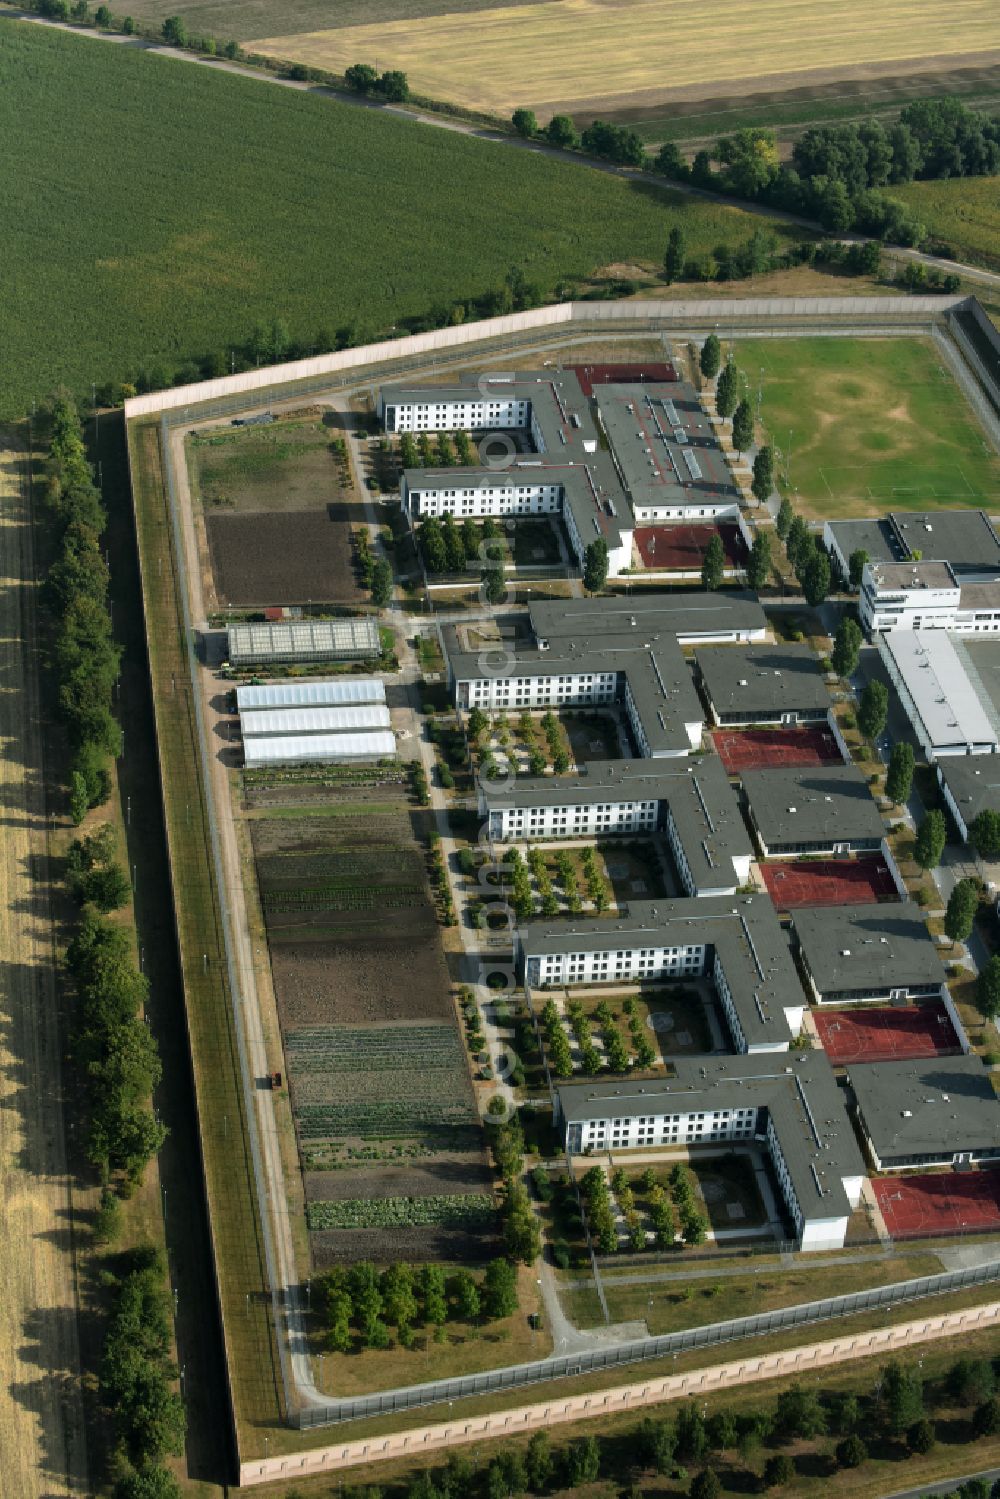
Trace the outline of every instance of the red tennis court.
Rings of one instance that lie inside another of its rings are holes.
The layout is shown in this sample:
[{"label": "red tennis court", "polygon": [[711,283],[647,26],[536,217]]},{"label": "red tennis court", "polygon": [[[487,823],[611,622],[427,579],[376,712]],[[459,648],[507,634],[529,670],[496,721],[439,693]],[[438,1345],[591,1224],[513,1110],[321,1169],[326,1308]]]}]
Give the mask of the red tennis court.
[{"label": "red tennis court", "polygon": [[887,1229],[894,1240],[956,1234],[964,1230],[996,1232],[1000,1225],[1000,1170],[947,1172],[901,1177],[878,1177],[872,1179],[872,1186]]},{"label": "red tennis court", "polygon": [[904,1058],[927,1059],[961,1053],[961,1047],[954,1027],[942,1002],[907,1006],[870,1007],[863,1009],[816,1009],[812,1012],[820,1038],[832,1064],[839,1065],[861,1060],[868,1062],[887,1061]]},{"label": "red tennis court", "polygon": [[678,381],[678,374],[671,363],[625,364],[601,364],[582,366],[568,366],[569,370],[576,375],[585,396],[589,399],[593,394],[593,386],[604,384],[662,383]]},{"label": "red tennis court", "polygon": [[748,551],[737,525],[723,522],[717,525],[709,524],[698,525],[681,523],[637,528],[633,534],[644,567],[657,570],[681,570],[700,573],[704,555],[713,537],[717,535],[722,539],[726,567],[741,568],[746,565]]},{"label": "red tennis court", "polygon": [[878,855],[855,859],[792,861],[774,861],[760,864],[760,870],[769,894],[778,910],[791,910],[805,906],[830,906],[854,904],[868,904],[899,899],[898,893],[887,865]]},{"label": "red tennis court", "polygon": [[745,769],[810,767],[832,762],[842,763],[841,753],[830,730],[820,727],[795,728],[717,729],[712,731],[713,741],[728,773],[734,775]]}]

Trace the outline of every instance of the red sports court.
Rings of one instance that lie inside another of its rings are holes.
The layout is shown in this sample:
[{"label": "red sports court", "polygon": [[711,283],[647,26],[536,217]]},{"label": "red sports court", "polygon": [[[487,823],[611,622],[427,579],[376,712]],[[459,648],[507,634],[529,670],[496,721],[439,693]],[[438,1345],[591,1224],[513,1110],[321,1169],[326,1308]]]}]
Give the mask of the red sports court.
[{"label": "red sports court", "polygon": [[902,1007],[867,1007],[863,1009],[817,1009],[812,1012],[820,1038],[832,1064],[841,1065],[861,1060],[871,1062],[901,1059],[927,1059],[961,1053],[961,1047],[954,1027],[943,1004],[938,1002]]},{"label": "red sports court", "polygon": [[810,767],[832,762],[842,763],[842,756],[832,732],[824,727],[795,728],[719,729],[711,731],[714,743],[728,773],[734,775],[745,769]]},{"label": "red sports court", "polygon": [[705,553],[713,537],[718,535],[722,541],[727,568],[744,568],[747,562],[748,550],[737,525],[729,523],[699,525],[680,523],[637,528],[633,534],[644,566],[649,569],[700,572]]},{"label": "red sports court", "polygon": [[953,1172],[873,1178],[871,1183],[888,1231],[894,1239],[907,1239],[946,1235],[957,1235],[965,1231],[996,1231],[1000,1226],[1000,1170]]},{"label": "red sports court", "polygon": [[593,394],[593,386],[604,384],[661,383],[678,381],[678,376],[673,364],[666,363],[630,364],[626,363],[618,364],[613,363],[582,366],[568,366],[569,370],[576,375],[585,396],[589,399]]},{"label": "red sports court", "polygon": [[877,854],[869,857],[850,859],[766,862],[759,865],[765,885],[776,907],[782,911],[807,906],[830,906],[873,903],[898,900],[899,895],[887,865]]}]

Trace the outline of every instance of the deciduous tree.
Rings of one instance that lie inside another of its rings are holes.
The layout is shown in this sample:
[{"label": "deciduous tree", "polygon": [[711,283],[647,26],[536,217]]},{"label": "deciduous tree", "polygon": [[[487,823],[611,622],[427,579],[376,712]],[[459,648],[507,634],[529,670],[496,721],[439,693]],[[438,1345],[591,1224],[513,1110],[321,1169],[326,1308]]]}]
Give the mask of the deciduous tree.
[{"label": "deciduous tree", "polygon": [[725,561],[724,547],[721,539],[717,533],[711,538],[703,556],[701,575],[702,588],[709,592],[717,590],[722,586]]},{"label": "deciduous tree", "polygon": [[754,496],[760,504],[764,504],[771,495],[774,485],[774,459],[773,448],[767,445],[760,447],[754,459],[753,470],[752,491]]},{"label": "deciduous tree", "polygon": [[752,409],[748,400],[744,398],[739,401],[733,414],[732,429],[732,435],[733,445],[740,454],[744,453],[752,446],[754,425]]},{"label": "deciduous tree", "polygon": [[668,284],[672,284],[675,280],[679,279],[683,271],[686,257],[686,240],[683,230],[679,225],[675,225],[670,231],[664,259],[664,277]]},{"label": "deciduous tree", "polygon": [[721,419],[729,419],[735,411],[738,403],[738,372],[734,361],[730,358],[721,369],[716,386],[716,410]]},{"label": "deciduous tree", "polygon": [[750,587],[759,593],[768,584],[771,574],[772,564],[770,536],[767,532],[758,530],[754,538],[747,569],[747,580]]},{"label": "deciduous tree", "polygon": [[964,942],[971,934],[979,901],[979,886],[975,880],[967,878],[961,880],[953,887],[947,904],[944,922],[945,933],[953,942]]},{"label": "deciduous tree", "polygon": [[876,679],[867,683],[863,691],[858,712],[858,725],[861,732],[869,742],[875,742],[885,729],[888,712],[888,691],[884,684]]},{"label": "deciduous tree", "polygon": [[931,809],[925,815],[918,828],[915,842],[914,855],[916,861],[924,870],[930,870],[939,864],[946,843],[946,825],[943,813],[937,809]]},{"label": "deciduous tree", "polygon": [[529,108],[518,108],[513,113],[511,118],[515,131],[523,138],[530,138],[537,134],[538,124],[536,114]]},{"label": "deciduous tree", "polygon": [[700,355],[700,367],[702,375],[707,379],[713,379],[718,375],[721,364],[721,346],[717,335],[711,333],[704,339]]},{"label": "deciduous tree", "polygon": [[898,805],[904,805],[909,797],[912,785],[915,763],[914,751],[907,741],[900,741],[894,745],[890,755],[886,780],[886,794],[890,801]]},{"label": "deciduous tree", "polygon": [[598,593],[604,588],[608,576],[609,560],[607,544],[603,537],[598,537],[585,548],[583,579],[585,588],[591,593]]}]

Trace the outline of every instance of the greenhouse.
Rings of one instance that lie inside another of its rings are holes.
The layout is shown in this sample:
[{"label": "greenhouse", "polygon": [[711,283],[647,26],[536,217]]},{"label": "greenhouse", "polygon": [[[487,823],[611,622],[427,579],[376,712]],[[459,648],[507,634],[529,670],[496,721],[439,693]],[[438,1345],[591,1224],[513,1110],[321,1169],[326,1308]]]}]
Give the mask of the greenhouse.
[{"label": "greenhouse", "polygon": [[396,753],[396,742],[391,730],[377,730],[368,732],[352,732],[251,738],[244,744],[246,768],[311,763],[338,763],[350,761],[371,761],[394,758]]},{"label": "greenhouse", "polygon": [[376,677],[352,676],[329,680],[320,679],[287,681],[241,686],[236,689],[237,708],[241,715],[250,711],[376,703],[385,703],[385,689],[383,681]]},{"label": "greenhouse", "polygon": [[366,617],[285,623],[255,623],[230,626],[228,630],[229,663],[236,668],[279,663],[299,663],[376,658],[380,653],[381,645],[377,622]]},{"label": "greenhouse", "polygon": [[387,706],[376,704],[351,706],[300,708],[244,712],[241,716],[241,730],[244,738],[329,734],[352,730],[365,730],[388,729],[390,725],[390,714]]}]

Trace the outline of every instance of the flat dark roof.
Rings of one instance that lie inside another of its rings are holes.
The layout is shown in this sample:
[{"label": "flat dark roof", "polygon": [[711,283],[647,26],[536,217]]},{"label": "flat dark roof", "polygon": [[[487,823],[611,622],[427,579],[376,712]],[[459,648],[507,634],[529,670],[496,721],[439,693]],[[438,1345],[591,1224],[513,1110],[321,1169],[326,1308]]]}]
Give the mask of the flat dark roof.
[{"label": "flat dark roof", "polygon": [[737,645],[699,648],[695,654],[696,663],[713,706],[719,714],[774,712],[775,717],[786,711],[798,711],[811,714],[830,711],[831,699],[813,651],[806,645],[769,644]]},{"label": "flat dark roof", "polygon": [[578,952],[610,952],[641,947],[672,946],[713,946],[721,961],[743,1032],[749,1045],[785,1042],[789,1039],[785,1009],[805,1009],[805,998],[786,939],[769,897],[759,894],[694,897],[629,902],[627,917],[529,923],[519,929],[518,938],[526,958]]},{"label": "flat dark roof", "polygon": [[977,1055],[917,1061],[909,1060],[850,1065],[848,1076],[871,1141],[880,1159],[887,1163],[899,1157],[939,1156],[965,1150],[1000,1149],[1000,1105],[988,1072]]},{"label": "flat dark roof", "polygon": [[882,838],[884,831],[881,817],[864,778],[852,765],[748,770],[742,773],[742,783],[754,821],[767,846],[801,843],[847,842]]},{"label": "flat dark roof", "polygon": [[890,512],[888,519],[898,539],[910,555],[919,551],[924,560],[948,561],[957,571],[980,573],[1000,573],[1000,541],[985,511],[952,509],[947,511],[915,512]]},{"label": "flat dark roof", "polygon": [[943,756],[936,761],[938,773],[958,807],[967,828],[982,810],[1000,811],[1000,754],[970,756]]},{"label": "flat dark roof", "polygon": [[905,552],[889,522],[882,518],[828,522],[829,528],[844,558],[849,561],[851,554],[859,549],[867,552],[870,561],[890,563],[904,560]]},{"label": "flat dark roof", "polygon": [[850,905],[837,907],[801,908],[791,912],[793,926],[809,969],[821,992],[854,989],[867,985],[886,988],[945,983],[946,974],[919,907],[909,901],[882,905]]},{"label": "flat dark roof", "polygon": [[684,1113],[746,1107],[766,1108],[771,1115],[801,1210],[806,1218],[847,1216],[851,1211],[843,1180],[867,1175],[832,1067],[822,1051],[672,1059],[672,1076],[641,1081],[563,1083],[557,1090],[560,1106],[568,1122],[585,1122],[592,1119],[644,1117],[654,1113]]}]

